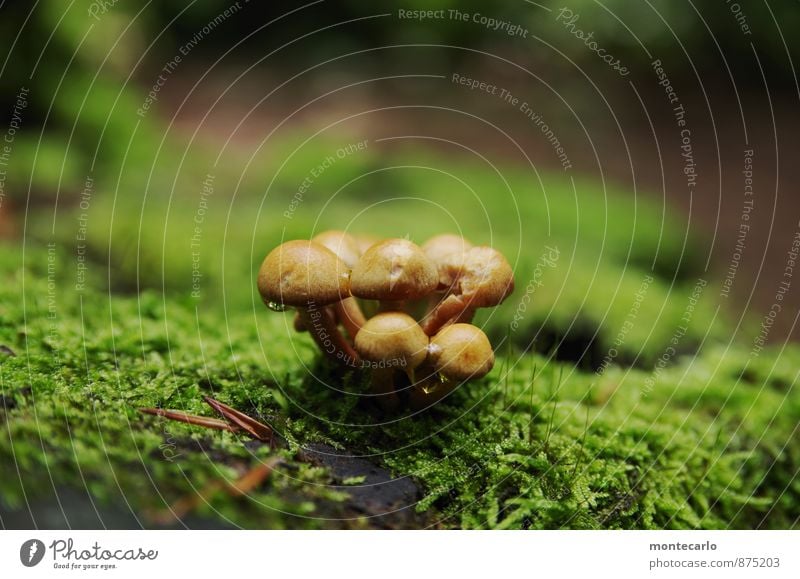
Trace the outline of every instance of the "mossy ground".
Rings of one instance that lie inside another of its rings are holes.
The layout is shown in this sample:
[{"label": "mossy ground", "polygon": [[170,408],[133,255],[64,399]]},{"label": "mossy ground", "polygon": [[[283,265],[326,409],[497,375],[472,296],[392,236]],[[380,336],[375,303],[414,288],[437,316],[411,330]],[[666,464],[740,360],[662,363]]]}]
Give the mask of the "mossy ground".
[{"label": "mossy ground", "polygon": [[[183,521],[190,526],[237,526],[258,528],[413,526],[485,528],[796,528],[800,517],[798,347],[775,347],[752,358],[747,329],[728,320],[715,301],[715,277],[706,267],[706,246],[683,218],[663,210],[662,203],[599,183],[540,173],[534,165],[496,167],[477,154],[456,147],[447,155],[431,152],[428,142],[408,140],[405,148],[376,143],[340,157],[337,151],[360,139],[334,133],[336,126],[298,138],[288,123],[251,150],[225,141],[212,155],[199,144],[176,141],[152,111],[145,120],[137,111],[145,95],[123,83],[140,53],[110,21],[92,30],[83,2],[67,13],[48,0],[28,36],[51,46],[44,59],[38,43],[14,56],[15,68],[47,112],[46,132],[19,133],[15,143],[0,231],[12,221],[20,242],[0,247],[0,527],[30,508],[33,524],[46,522],[41,508],[99,510],[98,524],[114,524],[108,512],[127,513],[126,525],[181,524],[164,516],[166,507],[188,497],[202,497]],[[498,348],[498,364],[487,378],[463,387],[434,408],[412,416],[381,414],[365,398],[365,375],[343,374],[321,362],[307,336],[290,333],[290,317],[265,311],[254,295],[254,274],[263,255],[283,239],[304,238],[327,227],[422,240],[437,233],[459,231],[476,243],[490,243],[507,254],[515,269],[518,290],[503,306],[478,317]],[[288,442],[280,451],[227,433],[207,431],[143,415],[136,408],[154,406],[211,414],[201,397],[208,394],[273,425]],[[242,498],[204,490],[276,455],[283,459],[267,481]],[[105,54],[122,76],[98,75],[97,55]],[[81,262],[87,266],[85,288],[76,292]]]},{"label": "mossy ground", "polygon": [[[641,528],[797,527],[800,515],[798,347],[774,348],[751,358],[749,344],[733,340],[724,309],[715,307],[713,274],[705,271],[702,242],[656,205],[593,184],[512,168],[496,169],[425,150],[366,150],[339,160],[320,173],[287,218],[300,182],[348,141],[315,139],[304,144],[281,142],[246,166],[236,156],[216,164],[195,152],[176,176],[177,159],[167,146],[143,173],[138,162],[95,178],[86,194],[62,192],[57,212],[43,200],[28,214],[25,246],[7,245],[0,257],[0,396],[0,464],[0,514],[18,513],[56,493],[102,513],[109,505],[128,514],[127,525],[181,525],[166,508],[194,496],[197,503],[181,521],[190,526],[292,527]],[[491,243],[506,253],[514,266],[518,289],[504,305],[477,318],[497,347],[498,363],[485,379],[465,385],[435,407],[413,415],[386,415],[370,404],[363,373],[343,373],[321,361],[308,337],[291,332],[291,315],[267,311],[255,295],[255,273],[264,254],[283,239],[305,238],[327,227],[421,240],[444,231],[461,231],[475,243]],[[212,415],[201,397],[207,394],[274,426],[287,442],[279,451],[229,433],[208,431],[140,414],[137,407],[162,407]],[[268,480],[244,497],[205,490],[275,455],[282,459]],[[202,194],[210,174],[213,191]]]},{"label": "mossy ground", "polygon": [[[267,481],[244,498],[210,492],[191,514],[203,522],[258,528],[408,526],[487,528],[796,528],[800,514],[797,372],[800,354],[796,348],[771,350],[752,362],[740,348],[711,347],[699,357],[686,357],[657,375],[610,366],[601,376],[539,354],[522,355],[502,345],[496,369],[482,381],[465,385],[436,407],[412,416],[382,414],[363,400],[364,376],[340,372],[319,361],[308,336],[288,337],[289,314],[244,309],[226,313],[222,307],[200,307],[150,291],[127,297],[71,289],[66,281],[74,261],[67,255],[28,249],[22,269],[16,249],[4,248],[0,342],[9,348],[0,360],[3,435],[0,439],[0,461],[5,465],[0,490],[4,511],[20,509],[55,490],[89,495],[100,508],[112,502],[135,513],[142,525],[154,525],[167,506],[221,479],[230,480],[277,452],[284,458]],[[352,503],[348,496],[371,482],[371,470],[339,479],[328,470],[303,459],[301,449],[320,442],[413,481],[418,489],[406,504],[395,504],[404,518]],[[231,434],[209,431],[138,414],[137,407],[156,406],[212,415],[200,398],[208,394],[273,425],[289,442],[280,452]]]}]

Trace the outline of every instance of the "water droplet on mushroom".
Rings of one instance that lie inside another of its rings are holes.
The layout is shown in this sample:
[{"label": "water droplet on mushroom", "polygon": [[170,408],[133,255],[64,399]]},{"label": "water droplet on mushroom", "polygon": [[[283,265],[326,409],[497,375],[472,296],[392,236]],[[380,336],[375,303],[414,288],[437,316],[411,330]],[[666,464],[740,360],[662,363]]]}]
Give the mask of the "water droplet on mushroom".
[{"label": "water droplet on mushroom", "polygon": [[277,312],[281,312],[285,311],[286,308],[284,304],[273,301],[269,301],[266,305],[271,310]]},{"label": "water droplet on mushroom", "polygon": [[433,393],[438,389],[439,385],[438,383],[431,381],[425,383],[422,387],[422,392],[423,390],[424,394],[429,395]]}]

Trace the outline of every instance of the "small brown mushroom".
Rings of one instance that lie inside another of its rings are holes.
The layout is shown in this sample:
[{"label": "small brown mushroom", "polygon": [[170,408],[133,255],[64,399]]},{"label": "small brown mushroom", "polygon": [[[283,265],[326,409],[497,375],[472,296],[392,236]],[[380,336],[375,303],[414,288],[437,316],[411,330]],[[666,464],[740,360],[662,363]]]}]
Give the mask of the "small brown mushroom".
[{"label": "small brown mushroom", "polygon": [[383,406],[395,406],[397,402],[393,376],[396,370],[403,370],[409,378],[410,382],[414,383],[414,372],[425,360],[428,355],[428,338],[413,318],[403,312],[382,312],[367,321],[356,337],[355,348],[363,359],[371,362],[373,367],[372,386],[375,393],[386,395],[383,401]]},{"label": "small brown mushroom", "polygon": [[495,358],[490,341],[481,329],[471,324],[465,323],[454,323],[443,328],[430,339],[428,362],[434,370],[450,381],[464,381],[485,376],[493,367]]},{"label": "small brown mushroom", "polygon": [[[316,235],[311,241],[321,244],[332,251],[352,270],[358,262],[362,254],[357,238],[343,231],[335,230],[329,230]],[[347,297],[332,305],[337,320],[344,328],[351,340],[354,340],[356,335],[366,320],[364,315],[357,301],[352,297]]]},{"label": "small brown mushroom", "polygon": [[371,246],[363,255],[353,270],[351,276],[351,287],[352,295],[366,299],[379,300],[383,309],[400,309],[402,302],[427,296],[438,285],[438,274],[436,266],[416,244],[404,239],[387,239]]},{"label": "small brown mushroom", "polygon": [[470,322],[477,308],[497,306],[513,291],[514,285],[513,272],[509,263],[501,253],[491,247],[479,246],[468,250],[465,256],[463,266],[446,297],[437,305],[423,323],[423,328],[428,335],[434,335],[445,325],[452,322]]},{"label": "small brown mushroom", "polygon": [[328,306],[349,296],[349,268],[329,249],[312,241],[297,240],[284,243],[270,252],[262,263],[258,277],[258,289],[265,304],[271,309],[281,311],[288,306],[297,308],[302,324],[310,333],[322,351],[330,358],[343,363],[356,364],[360,362],[358,354],[343,337],[336,326],[336,320]]},{"label": "small brown mushroom", "polygon": [[439,276],[438,291],[448,291],[453,285],[456,279],[460,276],[468,250],[473,247],[471,243],[462,237],[452,234],[443,234],[432,237],[420,247],[437,267]]},{"label": "small brown mushroom", "polygon": [[355,237],[343,231],[335,230],[327,230],[317,235],[310,240],[326,247],[335,253],[345,264],[350,269],[354,268],[362,253],[358,242]]},{"label": "small brown mushroom", "polygon": [[494,366],[494,353],[488,339],[482,330],[470,324],[457,323],[446,326],[430,339],[427,361],[419,368],[418,374],[422,377],[409,391],[411,406],[417,409],[425,408],[440,400],[459,384],[470,379],[484,377]]},{"label": "small brown mushroom", "polygon": [[413,371],[424,362],[428,354],[429,339],[411,316],[401,312],[384,312],[378,314],[367,321],[357,336],[355,346],[360,355],[366,360],[373,362],[379,362],[401,369],[406,372],[413,381]]},{"label": "small brown mushroom", "polygon": [[437,267],[439,278],[438,285],[435,291],[427,297],[427,304],[424,312],[421,317],[427,319],[441,300],[450,292],[455,290],[454,285],[463,271],[465,257],[468,250],[472,248],[472,244],[462,237],[452,234],[440,234],[429,239],[420,247]]}]

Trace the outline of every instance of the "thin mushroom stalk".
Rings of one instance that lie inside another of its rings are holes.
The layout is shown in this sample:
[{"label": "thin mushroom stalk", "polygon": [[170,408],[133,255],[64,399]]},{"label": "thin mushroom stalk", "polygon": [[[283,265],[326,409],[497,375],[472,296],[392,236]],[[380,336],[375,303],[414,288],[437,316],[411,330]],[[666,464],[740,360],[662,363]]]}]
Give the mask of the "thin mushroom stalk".
[{"label": "thin mushroom stalk", "polygon": [[[337,322],[341,324],[350,340],[351,344],[355,339],[355,336],[366,321],[366,318],[355,298],[349,297],[326,308],[333,309],[333,314]],[[302,315],[298,310],[293,320],[293,329],[299,333],[308,332]]]},{"label": "thin mushroom stalk", "polygon": [[[469,323],[475,310],[468,305],[462,296],[456,295],[446,295],[431,311],[427,316],[423,325],[424,332],[429,335],[433,335],[449,323],[457,320]],[[469,319],[463,319],[469,316]]]},{"label": "thin mushroom stalk", "polygon": [[321,351],[334,361],[353,366],[360,364],[360,357],[354,348],[344,337],[338,329],[336,312],[329,307],[315,308],[312,304],[308,309],[304,309],[299,312],[302,323],[314,340]]},{"label": "thin mushroom stalk", "polygon": [[395,388],[395,369],[390,367],[388,368],[375,368],[371,369],[370,382],[371,391],[376,398],[379,405],[385,410],[390,411],[399,408],[400,401]]},{"label": "thin mushroom stalk", "polygon": [[351,341],[354,342],[356,336],[366,322],[366,318],[355,298],[349,297],[333,305],[335,320],[341,324]]}]

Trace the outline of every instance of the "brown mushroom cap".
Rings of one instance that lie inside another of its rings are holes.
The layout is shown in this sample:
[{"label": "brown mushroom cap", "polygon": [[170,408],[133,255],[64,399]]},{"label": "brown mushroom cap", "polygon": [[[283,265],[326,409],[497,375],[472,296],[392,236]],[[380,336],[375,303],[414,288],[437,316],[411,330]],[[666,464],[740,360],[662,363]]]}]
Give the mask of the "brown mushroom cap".
[{"label": "brown mushroom cap", "polygon": [[360,254],[364,253],[371,247],[382,240],[376,236],[371,235],[367,234],[360,234],[355,236],[354,236],[359,249]]},{"label": "brown mushroom cap", "polygon": [[424,252],[437,265],[439,276],[439,289],[444,290],[452,286],[462,271],[467,252],[473,246],[470,242],[460,236],[452,234],[441,234],[433,237],[426,241],[421,247]]},{"label": "brown mushroom cap", "polygon": [[429,239],[420,247],[433,261],[438,262],[446,258],[452,254],[463,254],[468,250],[473,247],[471,243],[464,238],[454,234],[440,234]]},{"label": "brown mushroom cap", "polygon": [[357,239],[353,236],[343,231],[335,230],[327,230],[313,237],[311,241],[318,243],[326,247],[332,251],[351,269],[355,266],[359,259],[362,252]]},{"label": "brown mushroom cap", "polygon": [[436,266],[416,244],[404,239],[387,239],[371,246],[363,255],[351,273],[351,289],[353,295],[359,298],[393,301],[413,299],[423,297],[435,289],[438,283],[438,274]]},{"label": "brown mushroom cap", "polygon": [[337,302],[349,295],[348,268],[340,258],[329,249],[315,242],[304,240],[297,240],[284,243],[270,252],[264,260],[260,268],[258,278],[258,288],[264,302],[299,307],[307,306],[311,304],[322,306]]},{"label": "brown mushroom cap", "polygon": [[368,320],[362,327],[355,339],[355,348],[364,359],[376,362],[382,361],[397,363],[398,369],[413,370],[426,360],[428,348],[428,338],[414,319],[405,313],[397,312],[384,312],[376,315]]},{"label": "brown mushroom cap", "polygon": [[460,293],[471,307],[492,307],[498,305],[509,295],[513,292],[514,286],[513,272],[509,263],[500,252],[490,247],[480,246],[469,249],[466,253],[462,272],[457,283],[460,287]]},{"label": "brown mushroom cap", "polygon": [[482,330],[470,324],[456,323],[445,327],[432,337],[430,343],[428,361],[436,371],[440,373],[448,379],[461,381],[485,376],[494,366],[494,353],[487,337]]}]

